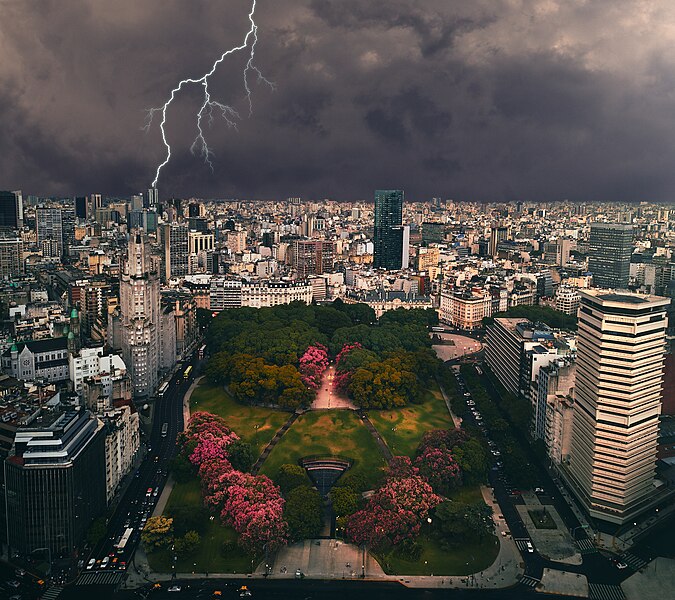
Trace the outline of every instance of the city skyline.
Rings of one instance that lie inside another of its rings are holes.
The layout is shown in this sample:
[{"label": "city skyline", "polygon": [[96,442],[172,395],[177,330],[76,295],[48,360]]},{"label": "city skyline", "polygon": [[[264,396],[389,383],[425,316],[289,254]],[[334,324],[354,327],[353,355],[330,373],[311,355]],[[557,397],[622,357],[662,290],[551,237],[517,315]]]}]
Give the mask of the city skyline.
[{"label": "city skyline", "polygon": [[[666,58],[674,36],[672,5],[666,2],[526,2],[517,7],[504,2],[412,3],[259,2],[255,15],[260,29],[255,62],[277,91],[253,84],[254,110],[249,119],[240,88],[241,60],[222,65],[212,83],[214,93],[242,113],[237,132],[217,120],[209,130],[214,152],[214,173],[188,151],[194,135],[195,89],[182,95],[167,131],[177,150],[158,186],[166,196],[233,197],[329,197],[343,199],[369,198],[370,190],[384,185],[406,189],[409,198],[449,197],[461,200],[667,200],[675,178],[669,165],[675,148],[672,114],[673,67]],[[159,10],[159,4],[123,2],[113,10],[103,3],[91,0],[78,3],[43,3],[39,11],[31,4],[12,2],[4,4],[0,80],[4,87],[0,178],[10,190],[21,187],[39,195],[81,195],[98,189],[110,195],[126,195],[147,189],[163,153],[159,131],[142,132],[144,109],[159,105],[178,79],[203,72],[221,52],[241,40],[250,3],[202,3],[197,11],[186,3]]]}]

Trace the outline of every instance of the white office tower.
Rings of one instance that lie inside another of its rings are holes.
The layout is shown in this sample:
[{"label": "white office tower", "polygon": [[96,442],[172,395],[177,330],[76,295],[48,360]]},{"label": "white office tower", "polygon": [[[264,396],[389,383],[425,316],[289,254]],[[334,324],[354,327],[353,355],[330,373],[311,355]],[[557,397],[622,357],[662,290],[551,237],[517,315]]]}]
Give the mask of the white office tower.
[{"label": "white office tower", "polygon": [[661,411],[667,322],[666,309],[671,300],[662,297],[604,290],[582,290],[579,317],[576,387],[569,472],[578,496],[592,517],[619,524],[629,521],[653,502],[657,494],[655,486],[655,467],[657,451],[658,420]]},{"label": "white office tower", "polygon": [[128,367],[135,396],[145,396],[152,393],[157,384],[159,364],[159,334],[160,288],[157,272],[152,272],[142,233],[135,231],[130,236],[128,248],[128,259],[121,277],[120,288],[120,313],[121,345],[124,361]]}]

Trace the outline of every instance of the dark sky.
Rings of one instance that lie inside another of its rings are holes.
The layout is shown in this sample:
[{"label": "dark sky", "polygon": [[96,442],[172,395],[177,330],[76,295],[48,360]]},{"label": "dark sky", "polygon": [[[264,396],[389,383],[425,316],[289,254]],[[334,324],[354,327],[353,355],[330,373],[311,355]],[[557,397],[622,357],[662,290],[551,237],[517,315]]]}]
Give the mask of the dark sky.
[{"label": "dark sky", "polygon": [[[167,132],[173,157],[159,178],[160,196],[369,199],[377,187],[403,187],[411,200],[438,196],[466,200],[672,200],[675,182],[675,2],[661,0],[258,0],[256,19],[259,26],[256,64],[277,90],[253,83],[253,115],[248,117],[241,77],[245,52],[226,60],[209,82],[213,98],[236,107],[242,116],[235,131],[220,120],[204,130],[214,152],[214,174],[190,152],[202,90],[198,85],[185,88],[168,114]],[[0,188],[40,194],[130,194],[148,187],[165,155],[157,123],[146,135],[142,130],[146,108],[161,105],[179,79],[202,76],[223,51],[244,41],[250,2],[245,0],[0,0]]]}]

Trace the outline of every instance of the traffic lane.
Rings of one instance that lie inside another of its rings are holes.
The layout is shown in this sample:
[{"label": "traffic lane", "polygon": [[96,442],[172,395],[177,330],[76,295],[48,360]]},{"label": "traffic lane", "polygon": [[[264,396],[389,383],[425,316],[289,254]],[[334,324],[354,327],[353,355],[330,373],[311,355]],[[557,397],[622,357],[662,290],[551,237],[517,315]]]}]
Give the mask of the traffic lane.
[{"label": "traffic lane", "polygon": [[[143,518],[150,515],[166,482],[169,462],[177,450],[175,442],[182,422],[182,405],[185,392],[191,383],[192,377],[169,386],[163,398],[159,402],[157,418],[153,419],[153,426],[150,441],[151,450],[139,468],[139,475],[127,490],[113,517],[109,522],[107,538],[100,549],[93,555],[102,562],[105,556],[113,557],[117,554],[115,545],[127,529],[127,524],[139,530]],[[161,436],[161,427],[165,421],[171,424],[166,437]],[[133,554],[138,541],[130,541],[128,555]],[[152,489],[151,496],[147,496],[147,489]],[[133,537],[141,537],[138,530]]]}]

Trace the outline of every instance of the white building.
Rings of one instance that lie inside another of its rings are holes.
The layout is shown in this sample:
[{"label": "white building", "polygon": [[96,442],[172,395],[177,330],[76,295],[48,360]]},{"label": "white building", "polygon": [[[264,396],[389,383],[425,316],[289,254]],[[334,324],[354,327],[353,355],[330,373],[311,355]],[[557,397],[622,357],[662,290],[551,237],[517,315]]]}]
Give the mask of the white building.
[{"label": "white building", "polygon": [[81,393],[83,388],[83,383],[85,379],[92,377],[100,377],[104,387],[104,393],[110,395],[112,388],[112,378],[119,373],[126,373],[126,366],[121,356],[113,354],[104,356],[102,346],[90,348],[82,348],[76,353],[69,354],[69,369],[70,379],[76,392]]},{"label": "white building", "polygon": [[459,329],[468,330],[476,329],[481,327],[483,318],[492,316],[492,298],[490,293],[486,290],[482,290],[475,292],[462,292],[444,291],[440,293],[439,321],[451,324]]},{"label": "white building", "polygon": [[123,407],[105,410],[99,417],[105,425],[106,495],[108,504],[113,499],[123,478],[131,468],[140,448],[139,417],[138,412],[133,412],[128,405]]},{"label": "white building", "polygon": [[555,296],[555,309],[569,315],[576,315],[580,304],[581,296],[578,289],[571,287],[561,285],[556,291]]},{"label": "white building", "polygon": [[252,282],[237,280],[228,280],[215,276],[211,281],[210,298],[210,310],[217,312],[221,310],[246,306],[255,308],[268,307],[300,301],[310,305],[312,301],[312,284],[307,281],[272,281],[264,280]]},{"label": "white building", "polygon": [[576,392],[569,468],[568,472],[579,499],[593,517],[619,524],[629,521],[655,501],[655,471],[659,417],[661,410],[667,322],[666,310],[670,302],[669,298],[603,290],[582,291],[579,320]]}]

